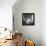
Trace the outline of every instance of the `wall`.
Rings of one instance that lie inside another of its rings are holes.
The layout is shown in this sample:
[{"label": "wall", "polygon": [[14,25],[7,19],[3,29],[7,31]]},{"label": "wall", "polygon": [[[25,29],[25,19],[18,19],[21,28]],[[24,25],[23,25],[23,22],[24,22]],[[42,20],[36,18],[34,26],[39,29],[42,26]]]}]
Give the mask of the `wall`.
[{"label": "wall", "polygon": [[[23,0],[22,2],[17,5],[17,3],[13,6],[14,19],[15,19],[14,25],[15,24],[15,29],[17,29],[18,30],[18,32],[22,32],[23,33],[23,37],[26,39],[27,38],[27,39],[30,39],[35,41],[36,46],[41,46],[41,31],[40,31],[41,29],[40,29],[40,16],[41,16],[41,0]],[[24,26],[22,25],[22,13],[35,13],[35,25],[34,26]],[[19,1],[18,1],[19,2]],[[16,5],[17,5],[17,6]]]},{"label": "wall", "polygon": [[6,27],[10,29],[12,29],[12,8],[13,4],[17,1],[15,0],[0,0],[0,27]]},{"label": "wall", "polygon": [[40,18],[41,24],[40,23],[41,27],[40,25],[41,31],[40,29],[41,33],[41,36],[42,46],[46,46],[46,0],[42,0],[41,3],[41,14]]}]

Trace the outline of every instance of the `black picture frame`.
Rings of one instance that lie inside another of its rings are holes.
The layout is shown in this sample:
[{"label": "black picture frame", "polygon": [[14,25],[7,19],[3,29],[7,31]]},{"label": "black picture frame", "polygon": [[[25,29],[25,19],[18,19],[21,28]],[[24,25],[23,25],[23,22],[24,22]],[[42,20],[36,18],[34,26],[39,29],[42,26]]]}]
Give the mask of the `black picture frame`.
[{"label": "black picture frame", "polygon": [[35,25],[35,13],[22,13],[22,25]]}]

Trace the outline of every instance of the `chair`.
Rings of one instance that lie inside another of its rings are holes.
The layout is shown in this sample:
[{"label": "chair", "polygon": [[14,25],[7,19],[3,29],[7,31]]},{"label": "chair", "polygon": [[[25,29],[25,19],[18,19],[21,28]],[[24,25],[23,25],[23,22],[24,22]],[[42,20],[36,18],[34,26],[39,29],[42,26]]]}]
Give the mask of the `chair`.
[{"label": "chair", "polygon": [[22,33],[15,33],[15,38],[16,46],[21,46],[22,44]]}]

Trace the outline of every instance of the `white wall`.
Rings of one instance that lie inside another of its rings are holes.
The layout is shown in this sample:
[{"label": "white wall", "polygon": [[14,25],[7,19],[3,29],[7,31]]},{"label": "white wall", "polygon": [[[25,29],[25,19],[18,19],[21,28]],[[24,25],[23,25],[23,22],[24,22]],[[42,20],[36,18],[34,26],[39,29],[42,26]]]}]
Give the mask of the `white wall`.
[{"label": "white wall", "polygon": [[12,8],[13,4],[17,1],[15,0],[0,0],[0,27],[6,27],[10,29],[12,28]]},{"label": "white wall", "polygon": [[41,23],[41,34],[42,46],[46,46],[46,0],[42,0],[41,5],[41,14],[40,18],[42,19],[40,19]]},{"label": "white wall", "polygon": [[[41,31],[40,26],[40,22],[41,10],[41,0],[23,0],[16,8],[16,5],[14,5],[13,9],[15,22],[15,29],[19,30],[18,31],[18,32],[22,32],[24,36],[24,38],[27,38],[35,41],[36,46],[41,46],[41,33],[40,29]],[[22,13],[35,13],[35,25],[33,26],[23,26],[22,23]]]}]

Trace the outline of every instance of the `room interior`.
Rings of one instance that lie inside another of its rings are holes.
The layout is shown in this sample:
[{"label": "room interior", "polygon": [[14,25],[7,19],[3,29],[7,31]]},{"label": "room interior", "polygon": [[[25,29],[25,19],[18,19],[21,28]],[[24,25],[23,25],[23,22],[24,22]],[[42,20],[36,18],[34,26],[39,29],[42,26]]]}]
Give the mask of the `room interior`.
[{"label": "room interior", "polygon": [[46,25],[46,12],[45,14],[46,10],[45,12],[46,8],[45,4],[46,4],[45,0],[44,1],[42,0],[6,0],[8,1],[4,0],[5,1],[1,0],[0,3],[0,46],[46,46],[46,35],[45,37],[46,33],[46,27],[45,29]]}]

